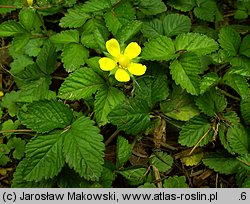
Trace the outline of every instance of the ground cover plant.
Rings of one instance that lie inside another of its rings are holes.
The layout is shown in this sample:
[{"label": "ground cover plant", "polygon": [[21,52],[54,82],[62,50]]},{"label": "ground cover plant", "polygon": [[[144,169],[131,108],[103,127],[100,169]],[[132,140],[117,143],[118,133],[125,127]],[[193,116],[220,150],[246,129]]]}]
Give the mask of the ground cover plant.
[{"label": "ground cover plant", "polygon": [[250,67],[250,0],[231,1],[199,0],[69,0],[0,0],[0,69],[0,115],[1,119],[0,132],[0,187],[81,187],[141,187],[145,188],[230,187],[250,187],[250,94],[249,89]]}]

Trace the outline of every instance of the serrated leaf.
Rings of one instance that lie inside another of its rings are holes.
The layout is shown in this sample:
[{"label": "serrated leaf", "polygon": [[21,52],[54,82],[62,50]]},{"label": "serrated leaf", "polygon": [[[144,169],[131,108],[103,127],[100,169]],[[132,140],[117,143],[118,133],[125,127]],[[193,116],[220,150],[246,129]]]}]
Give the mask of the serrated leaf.
[{"label": "serrated leaf", "polygon": [[26,154],[27,162],[25,169],[23,171],[24,180],[31,181],[40,181],[43,179],[47,179],[52,178],[58,174],[64,165],[64,161],[62,149],[63,143],[63,139],[62,131],[54,131],[46,135],[39,135],[31,140],[26,146],[26,151],[25,149]]},{"label": "serrated leaf", "polygon": [[62,61],[67,72],[71,72],[76,70],[80,68],[82,64],[83,66],[85,62],[85,59],[89,58],[88,57],[88,50],[80,44],[72,43],[68,43],[70,44],[65,45],[62,53]]},{"label": "serrated leaf", "polygon": [[21,34],[16,34],[13,39],[12,43],[13,49],[14,47],[15,52],[18,52],[23,49],[25,45],[29,42],[30,38],[29,34],[23,33]]},{"label": "serrated leaf", "polygon": [[139,32],[142,26],[142,22],[135,20],[133,21],[132,21],[126,24],[121,28],[119,29],[117,34],[116,35],[117,38],[120,43],[123,43],[127,41],[133,37],[133,36]]},{"label": "serrated leaf", "polygon": [[164,180],[163,187],[166,188],[187,188],[189,187],[187,183],[186,184],[186,180],[185,176],[175,176],[171,177],[168,177],[168,178]]},{"label": "serrated leaf", "polygon": [[124,102],[124,103],[117,106],[112,110],[108,116],[109,119],[111,123],[117,126],[119,130],[122,130],[129,134],[131,134],[135,135],[141,132],[147,128],[149,126],[150,122],[150,117],[148,103],[145,101],[139,100],[135,100],[131,99],[133,100],[128,100]]},{"label": "serrated leaf", "polygon": [[199,115],[200,111],[199,110],[195,105],[194,101],[191,95],[190,95],[184,90],[179,87],[175,86],[173,87],[173,91],[170,96],[168,100],[161,102],[160,106],[163,113],[169,117],[173,118],[174,119],[183,121],[187,121],[194,117],[194,116]]},{"label": "serrated leaf", "polygon": [[215,16],[218,9],[214,0],[196,0],[196,4],[198,5],[194,8],[194,12],[195,16],[199,18],[200,19],[207,21],[212,22],[215,20]]},{"label": "serrated leaf", "polygon": [[219,82],[219,78],[217,74],[212,72],[210,73],[209,73],[205,75],[204,76],[201,81],[200,86],[200,94],[202,94],[206,92],[206,91],[217,83]]},{"label": "serrated leaf", "polygon": [[55,47],[53,43],[52,43],[48,40],[43,43],[43,46],[37,57],[37,58],[36,62],[39,67],[43,73],[45,73],[50,74],[54,72],[56,66],[57,60],[56,48]]},{"label": "serrated leaf", "polygon": [[2,101],[1,106],[5,108],[7,108],[8,112],[11,117],[14,117],[17,113],[19,109],[18,104],[17,106],[17,102],[19,98],[20,92],[17,92],[13,91],[9,93],[6,93],[2,99]]},{"label": "serrated leaf", "polygon": [[63,150],[66,161],[70,167],[75,169],[81,176],[88,180],[94,181],[98,180],[101,175],[103,168],[102,166],[104,162],[103,158],[104,156],[104,148],[105,148],[102,135],[99,134],[100,130],[94,125],[94,121],[90,120],[91,119],[87,117],[83,116],[78,118],[64,134],[64,139],[65,137],[64,143]]},{"label": "serrated leaf", "polygon": [[32,8],[23,8],[19,13],[19,19],[22,26],[29,32],[32,28],[34,24],[36,16],[36,10]]},{"label": "serrated leaf", "polygon": [[20,138],[18,138],[14,137],[10,139],[7,144],[11,149],[15,149],[13,153],[13,158],[20,160],[24,155],[25,147],[26,142]]},{"label": "serrated leaf", "polygon": [[72,110],[66,105],[59,101],[39,101],[31,103],[27,106],[27,110],[20,110],[18,114],[18,117],[22,124],[26,125],[29,128],[40,133],[48,132],[54,129],[60,128],[64,128],[70,124],[72,120],[73,116]]},{"label": "serrated leaf", "polygon": [[24,180],[23,171],[25,170],[27,163],[28,165],[28,160],[25,158],[20,162],[16,168],[13,178],[11,186],[13,188],[51,188],[53,184],[53,180],[52,179],[44,180],[38,181],[40,182],[28,181]]},{"label": "serrated leaf", "polygon": [[199,77],[201,65],[200,64],[200,60],[198,56],[194,54],[190,53],[187,53],[182,55],[177,59],[172,62],[170,66],[170,72],[177,85],[179,85],[189,93],[193,95],[198,95],[200,91],[199,92],[200,82],[200,77]]},{"label": "serrated leaf", "polygon": [[173,158],[169,155],[167,153],[160,151],[162,152],[156,152],[150,156],[149,160],[150,164],[155,166],[159,171],[165,173],[163,172],[167,172],[170,168],[171,170],[173,163]]},{"label": "serrated leaf", "polygon": [[189,121],[183,126],[182,125],[181,130],[179,134],[179,138],[178,141],[181,145],[191,147],[195,145],[199,142],[199,145],[197,146],[203,146],[205,145],[212,139],[213,135],[212,128],[210,123],[207,119],[200,116],[198,116],[193,118]]},{"label": "serrated leaf", "polygon": [[184,33],[186,33],[190,31],[191,27],[191,22],[190,18],[184,15],[178,14],[170,14],[164,17],[166,18],[163,19],[163,23],[164,35],[170,37]]},{"label": "serrated leaf", "polygon": [[240,75],[246,77],[250,77],[250,59],[246,57],[242,56],[238,56],[233,58],[230,60],[230,63],[232,66],[229,70],[228,72],[231,74],[235,74]]},{"label": "serrated leaf", "polygon": [[94,12],[98,12],[112,7],[112,4],[117,2],[117,0],[111,0],[113,1],[107,0],[89,0],[87,1],[86,1],[82,7],[82,11],[85,12],[90,13]]},{"label": "serrated leaf", "polygon": [[39,39],[30,39],[29,41],[24,48],[25,55],[26,53],[28,56],[35,57],[38,55],[41,50],[41,48],[44,42],[44,39],[43,39],[37,38]]},{"label": "serrated leaf", "polygon": [[249,127],[250,125],[250,113],[249,109],[250,105],[250,97],[247,98],[243,100],[241,100],[240,108],[241,112],[241,114],[245,122]]},{"label": "serrated leaf", "polygon": [[97,123],[101,126],[106,124],[109,122],[108,117],[107,117],[110,112],[125,99],[125,97],[123,93],[119,90],[113,87],[104,87],[98,91],[95,98],[94,107],[95,117],[97,121]]},{"label": "serrated leaf", "polygon": [[59,25],[64,28],[66,27],[73,28],[77,28],[82,26],[90,17],[90,16],[81,10],[83,9],[79,6],[76,6],[76,7],[68,9],[66,15],[62,18],[61,19]]},{"label": "serrated leaf", "polygon": [[250,176],[248,176],[244,181],[244,182],[241,187],[244,188],[250,188]]},{"label": "serrated leaf", "polygon": [[160,75],[154,76],[147,76],[137,80],[137,83],[135,87],[135,94],[136,98],[139,98],[148,102],[150,107],[151,106],[152,106],[158,102],[165,100],[169,94],[169,90],[168,86],[167,79],[166,75],[158,74]]},{"label": "serrated leaf", "polygon": [[[8,132],[8,130],[15,130],[19,127],[20,123],[21,122],[17,120],[13,122],[11,119],[5,121],[1,124],[2,128],[1,126],[1,131],[3,131],[2,135],[8,138],[9,137],[14,133]],[[4,132],[5,131],[7,132]]]},{"label": "serrated leaf", "polygon": [[169,0],[168,3],[168,5],[169,3],[171,7],[173,7],[178,10],[185,11],[183,12],[191,11],[196,4],[195,0]]},{"label": "serrated leaf", "polygon": [[216,41],[213,39],[201,34],[197,33],[188,33],[186,34],[182,34],[177,36],[175,42],[175,47],[177,51],[184,50],[190,52],[192,52],[199,56],[203,56],[211,53],[217,50],[218,49],[218,45]]},{"label": "serrated leaf", "polygon": [[229,55],[230,56],[236,56],[238,52],[240,46],[241,40],[239,33],[237,32],[233,29],[229,27],[225,27],[221,29],[219,35],[219,41],[220,45]]},{"label": "serrated leaf", "polygon": [[81,68],[69,75],[69,77],[64,81],[59,90],[59,94],[58,94],[60,98],[71,100],[75,100],[83,98],[83,99],[88,97],[90,96],[105,85],[105,81],[91,69],[87,68]]},{"label": "serrated leaf", "polygon": [[9,162],[11,161],[9,157],[5,155],[1,152],[0,153],[0,165],[2,166],[6,166],[8,163]]},{"label": "serrated leaf", "polygon": [[153,39],[146,43],[144,48],[142,51],[141,57],[146,60],[158,60],[160,61],[165,60],[167,61],[175,58],[176,57],[174,45],[173,41],[169,38],[165,36],[160,36],[158,37]]},{"label": "serrated leaf", "polygon": [[249,97],[250,91],[249,86],[247,82],[246,78],[243,77],[239,75],[229,73],[228,71],[224,76],[223,79],[224,83],[232,88],[240,95],[242,99]]},{"label": "serrated leaf", "polygon": [[115,7],[112,11],[108,11],[104,16],[106,24],[109,30],[110,31],[114,34],[112,35],[116,35],[118,34],[118,30],[122,28],[122,27],[130,22],[130,21],[135,20],[135,10],[132,6],[130,2],[131,1],[123,1]]},{"label": "serrated leaf", "polygon": [[135,167],[131,168],[125,169],[121,171],[118,171],[118,173],[122,175],[126,180],[128,180],[131,185],[139,185],[143,183],[145,179],[145,174],[147,170],[145,167]]},{"label": "serrated leaf", "polygon": [[203,94],[198,96],[198,97],[196,100],[196,104],[199,108],[201,110],[207,115],[213,117],[211,116],[215,116],[218,113],[223,111],[227,106],[227,102],[225,97],[213,88]]},{"label": "serrated leaf", "polygon": [[13,20],[8,20],[10,21],[6,21],[1,24],[0,25],[0,36],[3,37],[7,37],[12,36],[19,33],[25,33],[25,31],[21,25],[15,21]]},{"label": "serrated leaf", "polygon": [[227,134],[226,134],[228,129],[227,125],[223,123],[219,125],[218,134],[219,132],[219,139],[221,143],[227,151],[233,155],[235,154],[231,147],[230,146],[228,141]]},{"label": "serrated leaf", "polygon": [[250,171],[250,154],[248,153],[245,154],[238,157],[237,158],[238,161],[240,161],[241,166],[248,171]]},{"label": "serrated leaf", "polygon": [[237,172],[239,167],[239,162],[236,158],[226,154],[226,152],[218,152],[214,153],[210,153],[208,157],[202,160],[204,164],[205,165],[219,173],[229,175],[229,174],[233,174]]},{"label": "serrated leaf", "polygon": [[30,65],[33,65],[34,63],[33,59],[30,57],[25,55],[21,55],[16,58],[14,60],[10,65],[11,67],[11,72],[14,76],[15,74],[16,73],[17,73],[21,71],[26,67]]},{"label": "serrated leaf", "polygon": [[118,136],[117,140],[116,153],[116,166],[119,167],[123,166],[128,160],[132,154],[132,148],[128,141],[128,140],[121,136]]},{"label": "serrated leaf", "polygon": [[230,127],[229,128],[227,134],[228,141],[230,145],[230,146],[234,152],[242,155],[248,153],[248,135],[245,129],[241,124],[236,124],[238,125],[234,125]]},{"label": "serrated leaf", "polygon": [[143,22],[142,29],[142,33],[143,33],[145,37],[150,38],[154,38],[164,34],[162,22],[160,19],[154,18],[154,19],[147,21]]},{"label": "serrated leaf", "polygon": [[250,35],[246,35],[243,39],[240,46],[239,53],[239,54],[244,55],[245,55],[245,56],[250,58]]},{"label": "serrated leaf", "polygon": [[77,30],[65,30],[67,31],[63,31],[54,35],[50,37],[50,41],[54,43],[59,43],[63,44],[70,43],[78,43],[79,41],[79,31]]},{"label": "serrated leaf", "polygon": [[139,8],[142,12],[143,13],[146,15],[155,15],[163,12],[167,10],[167,9],[166,5],[161,1],[163,0],[153,0],[155,1],[149,0],[141,0],[138,6],[139,6]]}]

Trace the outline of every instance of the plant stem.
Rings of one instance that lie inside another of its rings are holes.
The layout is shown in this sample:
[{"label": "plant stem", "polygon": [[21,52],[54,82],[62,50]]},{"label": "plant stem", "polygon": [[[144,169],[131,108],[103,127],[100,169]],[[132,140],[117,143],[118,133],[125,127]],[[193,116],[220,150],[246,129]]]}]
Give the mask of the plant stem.
[{"label": "plant stem", "polygon": [[105,146],[108,146],[113,140],[120,132],[121,131],[117,130],[105,141]]},{"label": "plant stem", "polygon": [[32,130],[24,129],[21,129],[17,130],[6,130],[0,131],[0,134],[5,133],[11,133],[22,132],[26,133],[24,132],[35,132]]},{"label": "plant stem", "polygon": [[227,96],[235,100],[240,101],[241,99],[237,97],[232,95],[221,89],[218,89],[220,92],[226,96]]}]

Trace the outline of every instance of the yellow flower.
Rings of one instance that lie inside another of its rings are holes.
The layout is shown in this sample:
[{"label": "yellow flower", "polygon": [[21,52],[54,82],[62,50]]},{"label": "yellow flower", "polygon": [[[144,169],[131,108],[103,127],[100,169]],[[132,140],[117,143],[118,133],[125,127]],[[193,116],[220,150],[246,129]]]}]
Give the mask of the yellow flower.
[{"label": "yellow flower", "polygon": [[4,92],[2,91],[0,91],[0,97],[4,96]]},{"label": "yellow flower", "polygon": [[134,75],[139,76],[143,75],[146,71],[146,66],[139,63],[133,62],[133,58],[134,59],[139,56],[141,52],[141,48],[136,42],[132,42],[125,48],[124,52],[121,52],[119,43],[116,39],[112,39],[106,42],[106,48],[109,53],[112,57],[104,57],[99,60],[99,64],[101,69],[105,71],[111,71],[111,73],[115,73],[115,77],[117,81],[123,82],[127,82],[129,81],[131,76]]},{"label": "yellow flower", "polygon": [[27,0],[28,5],[31,7],[33,3],[33,0]]}]

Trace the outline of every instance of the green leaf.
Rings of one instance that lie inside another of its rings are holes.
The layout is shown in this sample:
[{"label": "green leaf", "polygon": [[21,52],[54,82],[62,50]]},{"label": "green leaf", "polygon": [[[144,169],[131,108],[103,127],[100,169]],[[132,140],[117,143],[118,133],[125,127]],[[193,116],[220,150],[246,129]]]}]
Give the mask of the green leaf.
[{"label": "green leaf", "polygon": [[[1,131],[3,131],[2,135],[8,138],[9,137],[14,133],[8,132],[8,130],[14,130],[18,129],[18,128],[20,124],[21,123],[17,120],[13,122],[11,119],[10,119],[5,121],[1,124],[2,128],[1,126]],[[7,132],[4,132],[5,131]]]},{"label": "green leaf", "polygon": [[233,29],[229,27],[225,27],[221,29],[219,35],[219,42],[222,48],[227,52],[229,56],[236,56],[238,52],[240,46],[241,40],[239,33],[237,32]]},{"label": "green leaf", "polygon": [[249,97],[250,92],[248,83],[247,82],[246,78],[243,77],[239,75],[229,73],[228,71],[223,77],[223,82],[227,85],[234,89],[241,97],[243,99]]},{"label": "green leaf", "polygon": [[197,146],[203,146],[205,145],[212,139],[213,135],[212,128],[211,124],[209,120],[200,116],[198,116],[193,118],[189,121],[183,126],[181,128],[181,132],[180,130],[178,142],[182,145],[184,146],[191,147],[195,145],[199,142],[199,145]]},{"label": "green leaf", "polygon": [[132,21],[126,24],[121,28],[119,29],[117,34],[116,35],[117,38],[120,43],[123,43],[127,41],[133,37],[133,36],[139,32],[142,26],[142,22],[135,20],[133,21]]},{"label": "green leaf", "polygon": [[83,99],[87,98],[100,89],[105,85],[105,81],[91,69],[87,68],[82,68],[69,75],[66,79],[61,86],[59,90],[59,94],[58,94],[60,98],[71,100],[77,100],[83,98]]},{"label": "green leaf", "polygon": [[14,47],[15,52],[18,52],[23,49],[25,45],[29,42],[30,38],[29,34],[23,33],[21,34],[16,34],[13,39],[12,43],[13,49]]},{"label": "green leaf", "polygon": [[232,149],[229,144],[228,140],[227,133],[228,128],[226,124],[223,123],[219,125],[219,129],[218,130],[219,134],[219,138],[221,143],[224,147],[230,154],[235,155],[234,151]]},{"label": "green leaf", "polygon": [[150,38],[154,38],[164,34],[163,28],[162,21],[156,18],[154,18],[154,19],[143,22],[142,29],[143,30],[141,30],[145,37]]},{"label": "green leaf", "polygon": [[248,153],[243,155],[242,155],[239,157],[236,158],[240,161],[241,166],[249,172],[250,170],[250,154]]},{"label": "green leaf", "polygon": [[147,170],[145,167],[134,167],[132,168],[128,168],[121,171],[118,171],[118,173],[122,175],[126,180],[128,180],[131,185],[139,185],[143,183],[145,179],[145,175]]},{"label": "green leaf", "polygon": [[148,102],[149,106],[152,106],[158,102],[165,100],[169,94],[169,90],[168,86],[167,79],[166,75],[160,74],[156,76],[146,76],[142,78],[138,79],[137,83],[135,87],[135,94],[136,98],[139,98]]},{"label": "green leaf", "polygon": [[9,162],[11,161],[9,157],[5,155],[1,152],[0,153],[0,165],[2,166],[6,166],[8,163]]},{"label": "green leaf", "polygon": [[250,188],[250,176],[248,176],[244,181],[244,182],[241,187],[244,188]]},{"label": "green leaf", "polygon": [[78,6],[73,7],[75,8],[71,8],[67,10],[69,12],[62,18],[61,19],[59,25],[64,28],[68,27],[71,28],[77,28],[82,26],[90,17],[89,15],[82,11],[82,8]]},{"label": "green leaf", "polygon": [[240,75],[246,77],[250,77],[250,59],[246,57],[242,56],[238,56],[233,58],[230,60],[230,63],[232,66],[228,72],[231,74],[235,74]]},{"label": "green leaf", "polygon": [[17,102],[19,98],[20,92],[17,92],[13,91],[9,93],[6,93],[2,99],[2,101],[1,105],[5,108],[7,108],[8,112],[11,117],[14,117],[17,113],[19,109],[18,104],[17,106]]},{"label": "green leaf", "polygon": [[27,163],[25,168],[23,172],[24,179],[28,181],[40,181],[43,179],[53,178],[55,176],[59,173],[64,165],[64,161],[62,149],[63,144],[63,140],[62,131],[54,131],[46,135],[39,135],[31,140],[26,146],[26,153]]},{"label": "green leaf", "polygon": [[25,158],[20,162],[16,168],[13,178],[11,187],[14,188],[51,188],[53,184],[53,180],[52,179],[44,180],[38,181],[40,182],[28,181],[24,180],[23,172],[26,168],[26,166],[28,163],[28,159]]},{"label": "green leaf", "polygon": [[162,152],[156,152],[150,156],[149,160],[150,164],[156,167],[159,171],[164,173],[165,172],[166,172],[172,168],[173,162],[173,158],[169,155],[167,153],[160,151]]},{"label": "green leaf", "polygon": [[117,125],[118,129],[124,131],[129,134],[137,135],[148,127],[150,123],[150,114],[148,104],[146,101],[138,100],[128,100],[123,103],[117,106],[112,110],[108,116],[108,117],[112,124]]},{"label": "green leaf", "polygon": [[29,128],[40,133],[47,132],[48,132],[54,129],[60,128],[64,128],[70,124],[73,118],[73,114],[71,109],[66,105],[59,101],[38,101],[32,103],[27,106],[27,110],[20,110],[18,114],[18,117],[22,124],[26,125]]},{"label": "green leaf", "polygon": [[94,125],[94,121],[87,117],[83,116],[75,121],[68,130],[64,132],[64,139],[65,137],[64,143],[63,150],[66,161],[70,167],[75,169],[81,176],[88,180],[94,181],[98,180],[101,175],[103,168],[102,166],[104,162],[103,158],[104,156],[104,151],[105,147],[103,142],[103,137],[99,133],[99,129]]},{"label": "green leaf", "polygon": [[138,6],[139,6],[139,8],[142,12],[143,14],[148,15],[155,15],[163,12],[167,10],[167,9],[166,5],[161,1],[163,0],[153,0],[155,1],[149,0],[141,0]]},{"label": "green leaf", "polygon": [[89,58],[88,57],[88,50],[80,44],[72,43],[66,45],[65,46],[62,53],[62,61],[67,72],[70,72],[75,71],[75,70],[80,68],[82,64],[83,66],[85,62],[85,59]]},{"label": "green leaf", "polygon": [[250,105],[250,97],[247,98],[243,100],[241,100],[240,108],[241,112],[241,114],[245,122],[249,127],[250,125],[250,113],[249,109]]},{"label": "green leaf", "polygon": [[125,98],[124,94],[119,90],[113,87],[104,87],[98,91],[95,98],[94,107],[95,117],[99,126],[101,126],[107,124],[109,121],[107,116],[117,105],[121,104],[121,103]]},{"label": "green leaf", "polygon": [[236,158],[229,155],[224,152],[217,152],[213,153],[210,153],[208,157],[202,160],[204,164],[205,165],[219,173],[229,175],[229,174],[233,174],[237,172],[239,168],[239,162]]},{"label": "green leaf", "polygon": [[11,67],[11,73],[15,75],[15,73],[17,73],[21,71],[26,67],[30,65],[34,64],[34,62],[32,58],[28,56],[24,55],[21,55],[16,58],[14,60],[10,65]]},{"label": "green leaf", "polygon": [[117,0],[111,0],[113,1],[107,0],[88,0],[90,1],[86,1],[82,7],[82,11],[85,12],[90,13],[94,12],[98,12],[106,9],[111,8],[113,3],[117,3]]},{"label": "green leaf", "polygon": [[219,78],[217,74],[212,72],[210,73],[209,73],[205,75],[204,76],[201,81],[200,86],[200,94],[202,94],[206,92],[206,91],[217,83],[219,82]]},{"label": "green leaf", "polygon": [[117,140],[116,151],[116,166],[119,167],[123,166],[128,160],[132,154],[132,148],[128,141],[128,140],[121,136],[118,136]]},{"label": "green leaf", "polygon": [[115,37],[118,33],[119,29],[120,29],[125,25],[134,20],[135,20],[135,10],[131,4],[130,1],[121,1],[112,11],[108,11],[104,16],[106,24],[110,32],[111,31]]},{"label": "green leaf", "polygon": [[196,104],[199,108],[201,110],[207,115],[213,117],[211,116],[215,116],[218,113],[223,111],[227,106],[227,102],[225,97],[213,88],[203,94],[198,96],[198,97],[196,100]]},{"label": "green leaf", "polygon": [[41,50],[41,46],[43,45],[44,41],[44,39],[43,39],[37,38],[39,39],[30,39],[29,41],[24,48],[24,50],[25,54],[26,54],[31,57],[36,57],[39,53]]},{"label": "green leaf", "polygon": [[174,119],[183,121],[187,121],[194,117],[194,116],[199,115],[200,111],[199,110],[195,105],[194,101],[191,95],[189,95],[186,91],[182,89],[178,86],[174,86],[173,89],[173,91],[169,98],[165,101],[164,101],[160,104],[162,112],[169,117]]},{"label": "green leaf", "polygon": [[234,152],[240,154],[244,154],[248,153],[248,135],[243,125],[239,124],[235,125],[234,125],[230,127],[229,128],[227,134],[228,141],[230,145],[230,146]]},{"label": "green leaf", "polygon": [[182,34],[177,36],[175,42],[175,47],[177,51],[186,50],[184,51],[192,52],[199,56],[203,56],[211,53],[217,50],[218,49],[218,45],[216,41],[213,39],[201,34],[197,33],[188,33],[186,34]]},{"label": "green leaf", "polygon": [[240,46],[239,54],[244,55],[245,55],[245,56],[250,58],[250,34],[248,35],[246,35],[243,39]]},{"label": "green leaf", "polygon": [[212,22],[216,19],[215,18],[216,13],[218,10],[216,3],[214,0],[196,0],[196,2],[197,6],[194,8],[194,12],[195,16],[199,18],[200,19],[207,21]]},{"label": "green leaf", "polygon": [[54,43],[59,43],[63,44],[72,43],[78,43],[79,41],[79,31],[77,30],[65,30],[67,31],[63,31],[54,35],[50,37],[50,41]]},{"label": "green leaf", "polygon": [[190,31],[191,27],[191,22],[190,18],[184,15],[178,14],[170,14],[164,17],[166,18],[163,19],[163,23],[164,35],[170,37],[184,33],[186,33]]},{"label": "green leaf", "polygon": [[42,48],[37,57],[37,58],[36,62],[39,67],[43,73],[45,73],[49,74],[53,73],[56,67],[57,59],[56,49],[53,43],[52,43],[48,40],[49,41],[45,41]]},{"label": "green leaf", "polygon": [[201,65],[200,64],[200,60],[198,56],[194,54],[190,53],[187,53],[182,55],[177,59],[172,62],[170,66],[170,72],[177,85],[179,85],[189,93],[193,95],[198,95],[199,93],[200,81],[200,77],[199,77]]},{"label": "green leaf", "polygon": [[153,183],[147,183],[149,182],[145,183],[142,185],[137,188],[156,188],[155,184]]},{"label": "green leaf", "polygon": [[164,180],[163,187],[166,188],[187,188],[189,187],[187,183],[186,182],[186,177],[184,176],[178,176],[174,175],[176,176],[168,177],[168,178]]},{"label": "green leaf", "polygon": [[34,24],[36,16],[36,10],[32,8],[23,8],[19,13],[19,19],[21,24],[28,32],[31,31],[32,28]]},{"label": "green leaf", "polygon": [[169,6],[176,8],[174,9],[180,10],[184,12],[191,11],[196,4],[196,1],[194,0],[169,0],[168,3],[169,4],[171,5]]},{"label": "green leaf", "polygon": [[24,155],[25,147],[26,142],[20,138],[18,138],[14,137],[10,139],[7,144],[11,149],[15,149],[13,153],[13,158],[20,160]]},{"label": "green leaf", "polygon": [[174,45],[173,41],[169,38],[165,36],[160,36],[158,37],[153,39],[146,43],[144,49],[143,48],[141,57],[146,60],[158,60],[160,61],[165,60],[167,61],[175,58],[176,57]]},{"label": "green leaf", "polygon": [[25,31],[21,25],[15,21],[13,20],[9,20],[7,21],[6,21],[1,24],[0,25],[0,37],[7,37],[12,36],[19,33],[25,33]]}]

